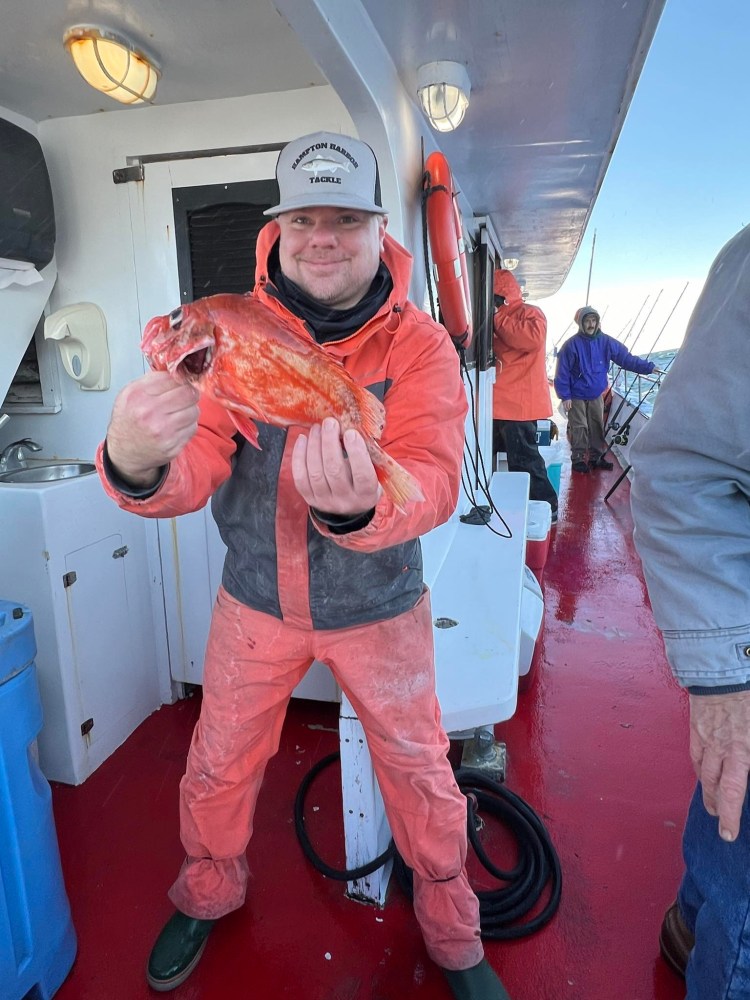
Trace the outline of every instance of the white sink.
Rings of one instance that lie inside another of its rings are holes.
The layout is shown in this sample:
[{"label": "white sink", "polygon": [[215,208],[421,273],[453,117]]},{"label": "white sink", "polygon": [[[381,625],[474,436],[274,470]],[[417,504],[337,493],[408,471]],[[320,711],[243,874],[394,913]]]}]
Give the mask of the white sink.
[{"label": "white sink", "polygon": [[88,462],[72,462],[68,463],[56,463],[44,465],[36,465],[10,471],[0,474],[0,483],[22,484],[27,483],[46,483],[88,475],[95,472],[95,464]]}]

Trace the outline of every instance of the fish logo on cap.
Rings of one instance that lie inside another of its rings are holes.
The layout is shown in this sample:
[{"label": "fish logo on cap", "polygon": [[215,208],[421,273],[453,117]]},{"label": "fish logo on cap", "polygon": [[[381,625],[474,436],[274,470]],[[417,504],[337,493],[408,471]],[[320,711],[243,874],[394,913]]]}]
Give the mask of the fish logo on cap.
[{"label": "fish logo on cap", "polygon": [[327,172],[334,173],[338,170],[342,170],[349,173],[351,168],[345,163],[332,160],[318,155],[307,163],[301,165],[301,169],[309,172],[313,172],[316,177],[319,172]]}]

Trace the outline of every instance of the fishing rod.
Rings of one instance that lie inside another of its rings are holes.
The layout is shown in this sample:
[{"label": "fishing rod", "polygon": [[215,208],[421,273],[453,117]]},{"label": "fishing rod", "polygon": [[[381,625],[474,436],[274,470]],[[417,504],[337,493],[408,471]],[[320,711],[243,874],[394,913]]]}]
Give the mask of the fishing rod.
[{"label": "fishing rod", "polygon": [[635,416],[640,410],[643,404],[653,391],[656,388],[660,385],[663,377],[668,371],[677,354],[671,359],[662,373],[662,375],[655,380],[643,396],[620,428],[618,428],[615,437],[609,444],[607,448],[599,458],[604,458],[611,450],[613,445],[617,442],[617,438],[621,436],[626,432]]},{"label": "fishing rod", "polygon": [[[661,328],[656,336],[656,339],[652,345],[650,350],[646,356],[647,361],[654,352],[659,341],[673,315],[675,310],[680,303],[680,300],[685,293],[690,282],[686,280],[685,286],[677,297],[677,300],[671,309]],[[620,435],[623,429],[617,426],[615,422],[621,410],[625,404],[628,393],[627,381],[623,390],[622,400],[615,414],[604,429],[605,434],[611,430],[617,431]],[[646,395],[652,390],[649,389]],[[612,384],[614,385],[614,379]],[[640,406],[640,401],[638,405]]]},{"label": "fishing rod", "polygon": [[662,327],[656,341],[651,349],[645,357],[650,358],[651,353],[655,351],[656,344],[661,336],[675,311],[690,282],[688,281],[683,288]]},{"label": "fishing rod", "polygon": [[[620,332],[617,339],[620,339],[625,328],[629,326],[628,333],[622,341],[622,346],[625,347],[629,338],[642,311],[650,297],[650,293],[648,293],[632,321],[628,321]],[[622,369],[620,366],[614,374],[610,371],[611,384],[608,385],[603,395],[603,403],[605,412],[607,412],[611,406],[613,387],[615,381]],[[609,422],[605,429],[605,434],[611,425]]]},{"label": "fishing rod", "polygon": [[648,293],[645,298],[638,311],[633,319],[627,334],[623,340],[623,345],[625,345],[629,338],[642,311],[645,307],[650,297],[650,293]]},{"label": "fishing rod", "polygon": [[[651,296],[649,292],[632,320],[628,320],[618,335],[616,339],[620,340],[626,328],[630,328],[627,335],[621,340],[624,347],[642,311]],[[612,388],[609,384],[604,394],[604,404],[605,412],[611,405]]]},{"label": "fishing rod", "polygon": [[[628,319],[624,325],[619,331],[616,339],[621,340],[625,331],[628,327],[632,328],[637,320],[638,316],[647,302],[650,296],[648,293],[640,308],[633,319]],[[612,386],[608,385],[603,395],[604,405],[606,411],[611,405]],[[626,341],[622,341],[624,347]]]},{"label": "fishing rod", "polygon": [[[616,490],[629,473],[632,468],[632,464],[628,464],[610,489],[604,497],[602,501],[607,502],[609,498]],[[639,402],[639,405],[633,412],[623,426],[623,430],[626,430],[630,422],[641,405]],[[669,362],[664,371],[665,375],[675,358],[676,354]],[[654,388],[656,384],[660,384],[660,382],[654,384],[649,391]],[[641,402],[645,401],[647,394]]]},{"label": "fishing rod", "polygon": [[553,349],[556,349],[558,345],[562,340],[574,324],[575,321],[571,321],[557,340],[553,345]]},{"label": "fishing rod", "polygon": [[[628,391],[627,380],[625,376],[625,383],[621,402],[614,415],[610,417],[604,431],[605,435],[610,429],[617,429],[615,422],[626,400]],[[658,302],[663,290],[662,288],[656,297],[647,316],[633,342],[633,347],[643,332]],[[612,381],[608,389],[611,399],[616,381],[620,374],[625,369],[620,365],[612,375]],[[664,328],[663,326],[651,350],[653,350]]]}]

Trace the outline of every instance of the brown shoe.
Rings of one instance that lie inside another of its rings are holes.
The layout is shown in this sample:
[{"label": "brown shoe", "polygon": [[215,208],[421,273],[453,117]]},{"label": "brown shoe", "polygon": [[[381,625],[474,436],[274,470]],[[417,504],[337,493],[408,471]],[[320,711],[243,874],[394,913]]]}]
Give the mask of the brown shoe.
[{"label": "brown shoe", "polygon": [[674,902],[667,910],[662,923],[659,937],[660,951],[665,961],[675,973],[684,978],[688,960],[696,939],[687,926],[680,912],[677,902]]}]

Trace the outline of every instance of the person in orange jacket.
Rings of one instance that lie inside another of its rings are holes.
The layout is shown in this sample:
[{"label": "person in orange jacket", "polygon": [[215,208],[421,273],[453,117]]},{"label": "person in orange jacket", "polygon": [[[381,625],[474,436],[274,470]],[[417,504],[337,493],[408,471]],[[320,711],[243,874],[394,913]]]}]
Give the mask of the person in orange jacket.
[{"label": "person in orange jacket", "polygon": [[545,462],[539,451],[537,440],[537,420],[551,417],[552,405],[546,370],[546,346],[547,324],[545,315],[539,308],[528,305],[523,301],[520,287],[513,274],[503,268],[495,272],[493,285],[495,310],[493,320],[496,377],[493,400],[493,453],[506,452],[509,471],[524,471],[530,475],[530,499],[548,501],[551,507],[553,524],[557,520],[558,496],[548,476]]},{"label": "person in orange jacket", "polygon": [[122,389],[96,462],[106,491],[125,509],[149,517],[170,517],[201,508],[209,500],[227,552],[206,651],[201,709],[180,788],[180,831],[186,859],[168,895],[177,909],[158,936],[148,963],[147,980],[160,993],[175,989],[193,972],[217,920],[244,904],[249,874],[246,854],[265,768],[278,747],[289,696],[315,659],[328,665],[362,722],[396,847],[414,874],[414,909],[430,956],[443,971],[455,1000],[509,1000],[506,991],[484,956],[480,935],[478,902],[466,874],[467,805],[453,775],[436,694],[430,595],[424,584],[419,536],[450,518],[459,490],[467,403],[455,348],[446,331],[407,299],[411,268],[410,254],[387,234],[375,156],[365,142],[325,131],[297,138],[282,149],[277,166],[280,200],[257,239],[255,297],[323,349],[384,404],[386,419],[380,445],[417,479],[424,497],[400,511],[381,489],[363,437],[331,417],[309,430],[258,423],[260,449],[241,437],[226,409],[165,372],[151,372]]}]

